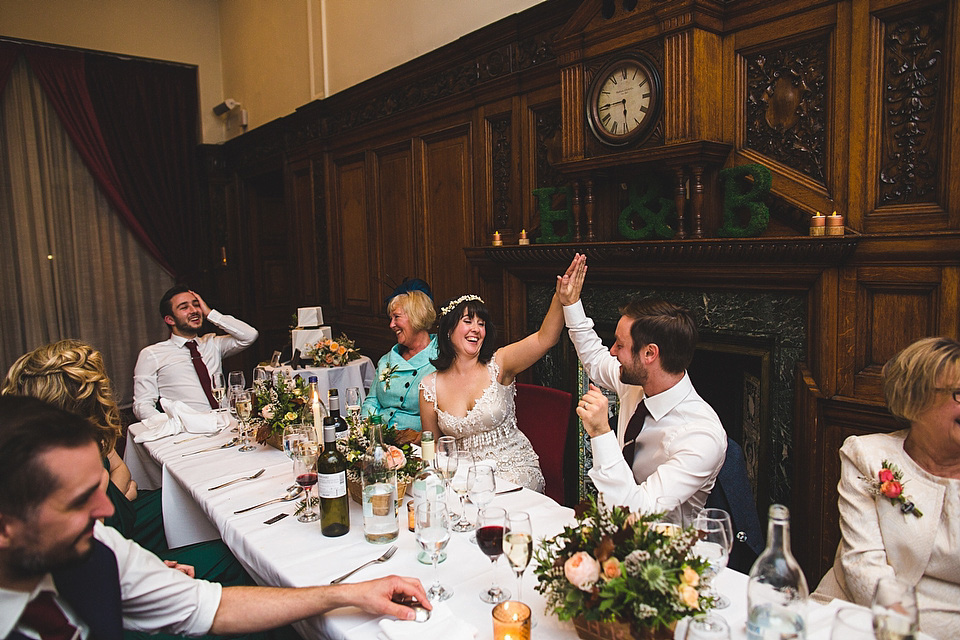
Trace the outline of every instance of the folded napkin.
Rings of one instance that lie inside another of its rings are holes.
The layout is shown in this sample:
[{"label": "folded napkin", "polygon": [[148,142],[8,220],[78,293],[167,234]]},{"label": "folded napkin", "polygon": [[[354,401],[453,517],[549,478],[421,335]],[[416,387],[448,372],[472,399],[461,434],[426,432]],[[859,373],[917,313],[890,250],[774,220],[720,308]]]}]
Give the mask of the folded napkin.
[{"label": "folded napkin", "polygon": [[216,432],[226,424],[227,417],[223,414],[211,411],[198,411],[190,407],[181,401],[161,398],[160,403],[165,413],[149,417],[141,422],[147,429],[134,438],[136,443],[141,443],[155,440],[180,433],[184,431],[200,434]]},{"label": "folded napkin", "polygon": [[477,637],[478,631],[473,625],[456,617],[450,608],[446,603],[434,603],[429,621],[421,623],[413,621],[403,621],[395,619],[385,619],[380,621],[381,636],[391,640],[472,640]]}]

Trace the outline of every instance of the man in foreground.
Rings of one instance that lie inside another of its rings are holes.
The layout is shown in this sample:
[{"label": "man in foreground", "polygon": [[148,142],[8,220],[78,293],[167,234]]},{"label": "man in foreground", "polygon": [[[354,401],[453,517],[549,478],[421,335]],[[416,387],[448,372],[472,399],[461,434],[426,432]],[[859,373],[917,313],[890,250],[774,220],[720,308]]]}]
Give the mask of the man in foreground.
[{"label": "man in foreground", "polygon": [[608,400],[595,385],[581,399],[576,410],[591,438],[594,465],[588,474],[609,503],[649,512],[658,510],[656,503],[658,497],[675,497],[681,502],[684,518],[689,518],[704,505],[726,456],[726,434],[716,413],[695,391],[686,370],[693,357],[698,335],[697,326],[687,310],[665,301],[653,300],[632,301],[622,308],[614,345],[607,351],[593,328],[593,321],[586,316],[579,296],[586,273],[585,257],[580,256],[580,265],[560,289],[568,333],[590,380],[618,394],[621,405],[616,433],[611,430],[608,420]]},{"label": "man in foreground", "polygon": [[0,398],[0,638],[75,637],[81,639],[120,640],[123,628],[140,631],[160,631],[188,635],[249,633],[278,627],[343,606],[356,606],[369,613],[413,620],[415,611],[391,599],[413,597],[431,609],[419,580],[394,576],[361,583],[301,588],[231,587],[193,579],[97,521],[114,513],[105,491],[108,475],[100,460],[94,428],[85,420],[30,397],[4,396]]},{"label": "man in foreground", "polygon": [[[160,413],[156,406],[159,398],[179,400],[198,411],[208,411],[220,405],[211,392],[211,376],[222,371],[222,358],[241,352],[257,339],[258,333],[255,328],[233,317],[211,309],[198,294],[182,286],[175,286],[165,293],[159,304],[160,314],[172,333],[167,340],[148,346],[141,350],[134,372],[133,411],[140,421]],[[214,333],[200,334],[204,320],[208,320],[228,335],[218,335]]]}]

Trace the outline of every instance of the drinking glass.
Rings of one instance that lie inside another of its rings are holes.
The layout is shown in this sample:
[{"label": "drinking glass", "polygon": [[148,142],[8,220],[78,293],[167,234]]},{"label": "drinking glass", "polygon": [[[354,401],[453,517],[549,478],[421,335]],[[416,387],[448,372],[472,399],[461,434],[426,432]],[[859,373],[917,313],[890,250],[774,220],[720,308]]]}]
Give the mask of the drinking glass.
[{"label": "drinking glass", "polygon": [[493,565],[493,578],[490,588],[480,593],[480,600],[494,605],[509,599],[511,594],[497,585],[496,574],[497,561],[503,552],[503,544],[506,521],[506,513],[504,509],[499,507],[489,507],[479,514],[479,525],[477,529],[477,542],[480,550],[490,558]]},{"label": "drinking glass", "polygon": [[457,460],[457,467],[455,472],[451,476],[449,484],[458,497],[459,503],[459,520],[452,526],[451,531],[464,532],[475,530],[475,526],[467,516],[466,512],[465,499],[468,492],[468,479],[469,471],[474,465],[474,458],[471,452],[459,450],[453,455]]},{"label": "drinking glass", "polygon": [[684,525],[681,503],[678,498],[671,496],[661,496],[656,499],[655,505],[655,512],[662,514],[658,519],[656,529],[663,533],[673,533],[677,529],[682,529]]},{"label": "drinking glass", "polygon": [[[713,519],[719,521],[723,524],[726,536],[728,558],[733,549],[733,529],[731,516],[727,511],[717,508],[704,508],[698,513],[697,517],[703,517]],[[722,594],[715,595],[714,607],[718,609],[726,608],[730,606],[730,600]]]},{"label": "drinking glass", "polygon": [[302,425],[296,424],[287,426],[283,433],[283,449],[287,456],[293,461],[295,457],[295,452],[299,443],[304,437],[302,429]]},{"label": "drinking glass", "polygon": [[852,607],[844,607],[836,611],[832,624],[830,634],[830,640],[875,640],[871,625],[872,617],[870,610]]},{"label": "drinking glass", "polygon": [[217,401],[219,408],[218,410],[223,408],[223,403],[226,393],[226,386],[223,374],[218,372],[211,375],[211,390],[215,400]]},{"label": "drinking glass", "polygon": [[493,499],[495,495],[496,482],[494,469],[491,465],[483,463],[477,463],[468,468],[467,481],[467,490],[470,501],[474,504],[482,511]]},{"label": "drinking glass", "polygon": [[918,631],[918,609],[915,591],[913,587],[893,577],[878,579],[871,606],[873,627],[877,640],[905,640],[914,638]]},{"label": "drinking glass", "polygon": [[450,539],[448,511],[443,503],[434,501],[426,501],[416,507],[415,516],[415,534],[417,542],[424,551],[428,553],[433,566],[434,576],[434,583],[427,591],[428,598],[434,602],[449,599],[454,592],[440,583],[438,564],[440,554],[447,545]]},{"label": "drinking glass", "polygon": [[503,551],[507,558],[510,565],[517,577],[517,591],[516,600],[522,601],[522,580],[523,574],[530,561],[532,554],[532,527],[529,514],[523,511],[516,511],[508,514],[504,531],[503,546]]},{"label": "drinking glass", "polygon": [[302,437],[296,444],[294,451],[294,469],[297,484],[305,489],[305,504],[304,511],[297,519],[301,522],[313,522],[320,519],[320,514],[312,508],[312,487],[317,484],[316,463],[321,449],[313,427],[300,427]]},{"label": "drinking glass", "polygon": [[242,446],[238,450],[242,452],[253,451],[257,449],[250,441],[252,425],[250,421],[252,414],[252,392],[249,390],[241,390],[236,392],[234,397],[236,409],[240,427],[240,432],[243,442]]},{"label": "drinking glass", "polygon": [[688,621],[684,640],[729,640],[731,636],[729,624],[720,616],[708,613],[702,614],[693,615]]},{"label": "drinking glass", "polygon": [[362,405],[360,389],[359,387],[348,387],[345,392],[345,410],[347,415],[356,417],[360,415]]},{"label": "drinking glass", "polygon": [[[446,499],[448,500],[448,508],[451,511],[450,516],[456,515],[459,519],[459,512],[454,513],[453,505],[449,502],[455,494],[450,486],[450,480],[457,470],[459,459],[455,455],[458,449],[456,439],[452,436],[442,436],[436,440],[435,457],[435,461],[437,469],[444,481]],[[458,501],[455,501],[458,507]]]},{"label": "drinking glass", "polygon": [[698,516],[693,523],[697,532],[698,538],[691,551],[709,564],[703,573],[703,595],[718,600],[721,595],[713,588],[712,579],[727,565],[729,554],[726,538],[725,526],[722,521],[705,517]]},{"label": "drinking glass", "polygon": [[245,379],[243,371],[230,371],[228,378],[228,387],[234,387],[245,388]]},{"label": "drinking glass", "polygon": [[266,385],[270,378],[270,374],[263,365],[259,365],[253,369],[253,373],[254,387]]}]

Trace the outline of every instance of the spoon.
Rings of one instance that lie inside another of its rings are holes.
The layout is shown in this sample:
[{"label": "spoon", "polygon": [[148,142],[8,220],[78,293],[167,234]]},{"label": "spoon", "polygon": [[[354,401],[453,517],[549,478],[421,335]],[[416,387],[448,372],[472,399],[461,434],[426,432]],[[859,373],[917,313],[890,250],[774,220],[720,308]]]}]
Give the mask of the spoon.
[{"label": "spoon", "polygon": [[239,438],[233,438],[233,439],[221,445],[203,449],[183,454],[181,457],[184,457],[204,452],[212,451],[220,449],[226,449],[239,444],[240,440]]},{"label": "spoon", "polygon": [[286,495],[282,497],[269,500],[259,504],[236,511],[233,513],[240,514],[271,504],[279,502],[285,502],[293,500],[300,496],[303,491],[303,487],[297,486],[294,488],[288,489]]},{"label": "spoon", "polygon": [[368,566],[385,562],[393,556],[397,550],[397,545],[391,545],[381,556],[363,564],[336,579],[332,580],[330,584],[338,584],[358,571]]},{"label": "spoon", "polygon": [[240,477],[235,479],[210,488],[210,491],[222,488],[238,482],[255,479],[261,476],[266,470],[262,468],[252,475],[244,477]]}]

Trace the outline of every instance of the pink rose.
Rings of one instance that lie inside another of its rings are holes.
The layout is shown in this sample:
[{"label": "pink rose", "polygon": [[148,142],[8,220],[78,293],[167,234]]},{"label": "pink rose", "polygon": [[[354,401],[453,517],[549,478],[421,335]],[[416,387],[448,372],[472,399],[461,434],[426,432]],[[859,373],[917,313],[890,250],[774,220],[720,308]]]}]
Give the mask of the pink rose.
[{"label": "pink rose", "polygon": [[697,610],[699,607],[698,593],[696,589],[689,585],[682,585],[678,589],[680,599],[686,606]]},{"label": "pink rose", "polygon": [[261,412],[261,416],[266,420],[272,420],[275,416],[275,410],[273,404],[268,404],[262,408]]},{"label": "pink rose", "polygon": [[894,499],[900,496],[902,492],[902,485],[898,482],[892,480],[883,482],[881,486],[881,491],[886,498]]},{"label": "pink rose", "polygon": [[571,556],[564,564],[564,573],[569,582],[578,588],[585,591],[590,591],[594,583],[598,580],[600,573],[600,565],[594,558],[584,551],[580,551]]},{"label": "pink rose", "polygon": [[894,481],[894,476],[893,472],[889,469],[881,469],[878,474],[879,482],[884,483]]},{"label": "pink rose", "polygon": [[403,468],[406,464],[406,459],[401,449],[391,445],[387,446],[386,465],[388,469],[398,469]]},{"label": "pink rose", "polygon": [[602,563],[602,574],[605,580],[611,580],[621,576],[621,562],[615,557],[611,557]]}]

